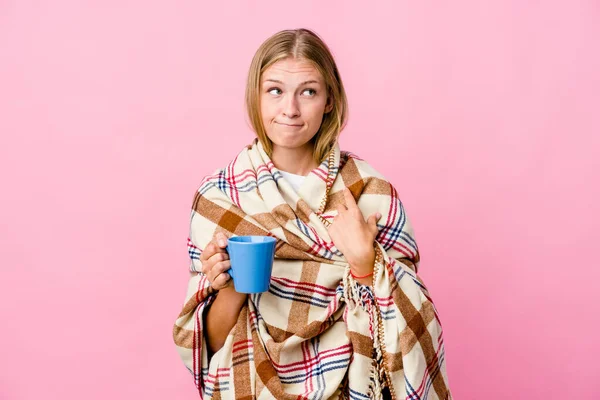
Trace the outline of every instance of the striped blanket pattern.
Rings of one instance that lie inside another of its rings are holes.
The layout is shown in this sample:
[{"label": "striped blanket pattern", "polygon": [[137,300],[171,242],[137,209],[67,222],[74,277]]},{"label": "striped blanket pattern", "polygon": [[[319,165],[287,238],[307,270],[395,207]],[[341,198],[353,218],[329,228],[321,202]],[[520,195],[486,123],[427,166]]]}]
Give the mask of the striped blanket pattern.
[{"label": "striped blanket pattern", "polygon": [[[393,399],[451,399],[446,369],[442,328],[436,309],[424,284],[418,276],[419,254],[412,228],[395,188],[366,162],[352,153],[342,152],[336,142],[334,170],[329,172],[327,160],[308,175],[297,193],[284,178],[256,139],[242,150],[229,165],[204,178],[194,197],[191,213],[188,249],[191,260],[187,295],[182,309],[175,322],[173,336],[179,355],[193,376],[201,399],[359,399],[382,398],[382,388],[387,387]],[[276,252],[269,292],[250,295],[223,347],[208,359],[202,316],[217,295],[201,272],[200,253],[219,231],[229,236],[268,235],[277,238]],[[348,186],[364,216],[380,211],[379,230],[375,245],[383,257],[382,264],[376,265],[373,286],[362,285],[353,280],[343,254],[333,244],[323,223],[316,214],[326,190],[326,178],[331,173],[335,178],[323,215],[329,222],[337,215],[336,206],[344,201],[342,189]]]}]

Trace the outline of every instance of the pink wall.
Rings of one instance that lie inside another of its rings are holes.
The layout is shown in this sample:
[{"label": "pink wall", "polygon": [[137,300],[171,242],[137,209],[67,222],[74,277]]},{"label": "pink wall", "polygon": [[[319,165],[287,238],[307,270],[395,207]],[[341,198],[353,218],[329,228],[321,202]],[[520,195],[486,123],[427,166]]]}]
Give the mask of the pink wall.
[{"label": "pink wall", "polygon": [[349,6],[346,1],[286,4],[279,2],[239,2],[233,7],[210,2],[82,1],[37,2],[6,0],[0,3],[0,163],[4,193],[1,206],[2,278],[0,282],[0,399],[194,399],[193,381],[179,360],[171,340],[171,327],[184,297],[188,264],[185,244],[192,196],[203,175],[221,166],[252,138],[243,115],[244,81],[251,56],[263,39],[280,29],[305,26],[321,33],[336,55],[349,94],[351,118],[341,146],[364,157],[395,183],[415,225],[423,256],[422,273],[435,299],[445,327],[449,377],[456,399],[599,399],[600,314],[599,261],[592,248],[599,236],[600,64],[600,8],[595,1],[404,2],[400,5]]}]

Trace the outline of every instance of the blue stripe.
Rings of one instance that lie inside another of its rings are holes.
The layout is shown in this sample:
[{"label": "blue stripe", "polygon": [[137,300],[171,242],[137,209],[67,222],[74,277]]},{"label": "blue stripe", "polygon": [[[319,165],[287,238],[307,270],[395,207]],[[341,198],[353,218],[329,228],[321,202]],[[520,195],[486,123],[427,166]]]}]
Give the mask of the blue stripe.
[{"label": "blue stripe", "polygon": [[[255,306],[256,314],[256,319],[257,323],[263,320],[262,315],[259,310],[260,310],[260,304],[263,294],[264,293],[255,293],[257,294],[252,294],[250,295]],[[249,309],[248,312],[250,311]]]},{"label": "blue stripe", "polygon": [[252,180],[240,186],[237,186],[238,191],[243,192],[248,192],[255,189],[258,186],[262,184],[267,181],[275,181],[271,175],[263,175],[256,180]]},{"label": "blue stripe", "polygon": [[308,228],[299,218],[296,218],[295,221],[297,226],[302,232],[304,234],[312,239],[310,232]]},{"label": "blue stripe", "polygon": [[213,182],[207,182],[199,188],[198,192],[202,195],[203,195],[211,188],[215,186]]},{"label": "blue stripe", "polygon": [[397,208],[398,217],[392,225],[377,225],[382,227],[378,235],[378,239],[380,237],[385,249],[387,250],[391,248],[393,244],[398,238],[404,227],[406,221],[404,211],[401,202],[397,200],[398,205]]},{"label": "blue stripe", "polygon": [[[388,249],[392,248],[393,244],[398,241],[403,231],[404,226],[404,222],[393,225],[379,225],[381,229],[378,235],[378,241],[384,244],[384,248]],[[402,240],[409,248],[414,249],[414,246],[406,241]]]},{"label": "blue stripe", "polygon": [[[334,253],[332,252],[322,245],[318,244],[318,242],[316,241],[314,236],[308,227],[298,218],[295,219],[297,227],[301,230],[303,234],[313,240],[313,243],[317,244],[323,253],[322,257],[329,259],[331,259]],[[341,255],[341,252],[340,254],[337,255]]]},{"label": "blue stripe", "polygon": [[197,260],[200,258],[201,252],[190,247],[189,246],[188,251],[189,255],[191,259],[195,259]]},{"label": "blue stripe", "polygon": [[383,311],[381,312],[382,316],[386,317],[387,316],[389,317],[391,313],[392,317],[395,317],[395,310],[393,308],[387,311]]},{"label": "blue stripe", "polygon": [[[214,391],[214,386],[206,386],[205,389],[205,393],[212,396],[215,390]],[[229,386],[225,387],[221,385],[218,389],[218,392],[224,392],[229,391]]]},{"label": "blue stripe", "polygon": [[[240,192],[248,192],[256,189],[256,187],[268,181],[273,181],[276,183],[281,179],[283,179],[283,175],[278,170],[272,174],[268,171],[265,171],[258,174],[257,179],[250,180],[242,185],[236,185],[235,188]],[[220,190],[226,194],[234,187],[228,180],[231,176],[224,170],[219,172],[217,177],[213,178],[204,184],[199,190],[200,194],[204,194],[211,188],[216,186]],[[333,172],[337,173],[338,168],[333,168]]]},{"label": "blue stripe", "polygon": [[394,275],[396,279],[397,282],[399,283],[404,276],[404,275],[408,274],[415,284],[424,290],[427,290],[426,287],[421,284],[416,277],[412,275],[412,271],[410,272],[403,268],[401,267],[405,264],[403,264],[398,261],[394,264]]},{"label": "blue stripe", "polygon": [[411,277],[414,283],[424,290],[427,290],[416,278],[411,275]]},{"label": "blue stripe", "polygon": [[440,369],[444,359],[444,353],[442,350],[438,359],[439,361],[436,368],[435,368],[433,372],[429,378],[424,392],[424,398],[426,399],[428,398],[428,394],[430,390],[434,380],[440,371]]},{"label": "blue stripe", "polygon": [[402,235],[405,241],[409,242],[412,248],[417,249],[417,245],[416,242],[413,237],[409,235],[406,231],[404,231],[400,234]]},{"label": "blue stripe", "polygon": [[350,358],[348,358],[340,360],[331,361],[323,364],[319,364],[309,371],[308,370],[308,375],[305,373],[285,378],[280,378],[282,383],[300,383],[313,376],[316,374],[323,374],[326,372],[338,369],[347,368]]},{"label": "blue stripe", "polygon": [[[425,399],[428,398],[428,394],[431,387],[435,378],[438,374],[440,372],[441,366],[445,357],[443,349],[440,354],[436,368],[432,372],[427,379],[428,381],[425,389],[423,395]],[[407,389],[407,397],[411,400],[419,400],[421,399],[405,377],[405,385]]]},{"label": "blue stripe", "polygon": [[303,302],[304,303],[309,304],[323,308],[327,308],[329,301],[324,300],[314,297],[307,295],[297,293],[294,291],[292,292],[286,291],[280,288],[273,284],[272,283],[268,291],[272,294],[278,297],[295,301]]},{"label": "blue stripe", "polygon": [[239,192],[248,192],[254,190],[258,186],[268,181],[276,181],[271,174],[261,174],[257,179],[253,179],[241,185],[237,185],[233,186],[227,179],[228,178],[220,174],[217,178],[213,178],[213,179],[205,183],[199,190],[200,194],[204,195],[210,188],[216,187],[225,194],[229,195],[228,191],[235,187]]},{"label": "blue stripe", "polygon": [[407,399],[412,400],[420,400],[420,398],[408,381],[405,376],[405,384],[407,395]]},{"label": "blue stripe", "polygon": [[352,389],[349,389],[351,399],[370,399],[370,397],[364,394],[359,392]]},{"label": "blue stripe", "polygon": [[400,282],[403,277],[406,273],[406,270],[400,267],[401,262],[397,262],[398,268],[394,272],[395,277],[397,282]]},{"label": "blue stripe", "polygon": [[[317,385],[318,389],[316,394],[315,392],[314,400],[318,400],[322,399],[325,392],[326,384],[324,378],[325,377],[321,374],[317,376]],[[311,343],[313,348],[314,353],[316,354],[320,362],[319,353],[320,335],[311,339]]]}]

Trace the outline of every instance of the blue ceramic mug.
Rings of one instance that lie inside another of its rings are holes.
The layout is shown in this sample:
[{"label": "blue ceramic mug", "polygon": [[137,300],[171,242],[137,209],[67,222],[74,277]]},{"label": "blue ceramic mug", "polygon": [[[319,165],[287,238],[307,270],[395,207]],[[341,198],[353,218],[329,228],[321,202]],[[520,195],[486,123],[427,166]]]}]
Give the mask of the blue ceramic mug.
[{"label": "blue ceramic mug", "polygon": [[270,236],[236,236],[228,239],[227,251],[228,251],[231,263],[231,268],[229,272],[233,280],[235,289],[238,293],[257,293],[266,292],[269,288],[275,251],[276,239]]}]

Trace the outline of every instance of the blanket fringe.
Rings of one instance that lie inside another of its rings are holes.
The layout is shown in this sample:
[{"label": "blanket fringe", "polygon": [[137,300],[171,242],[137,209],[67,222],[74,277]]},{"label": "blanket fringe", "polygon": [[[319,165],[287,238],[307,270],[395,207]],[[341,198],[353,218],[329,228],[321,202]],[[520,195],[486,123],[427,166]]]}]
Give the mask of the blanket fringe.
[{"label": "blanket fringe", "polygon": [[[358,283],[352,276],[349,265],[344,270],[343,281],[343,289],[344,297],[350,310],[360,306],[367,311],[369,318],[369,329],[373,343],[373,360],[369,376],[370,380],[369,387],[370,392],[369,397],[376,399],[383,399],[382,391],[384,387],[388,387],[393,399],[396,399],[395,393],[390,381],[388,373],[386,369],[385,355],[386,351],[384,330],[379,305],[372,289]],[[377,255],[374,267],[374,277],[377,277],[383,267],[384,259],[380,248],[376,246]]]}]

